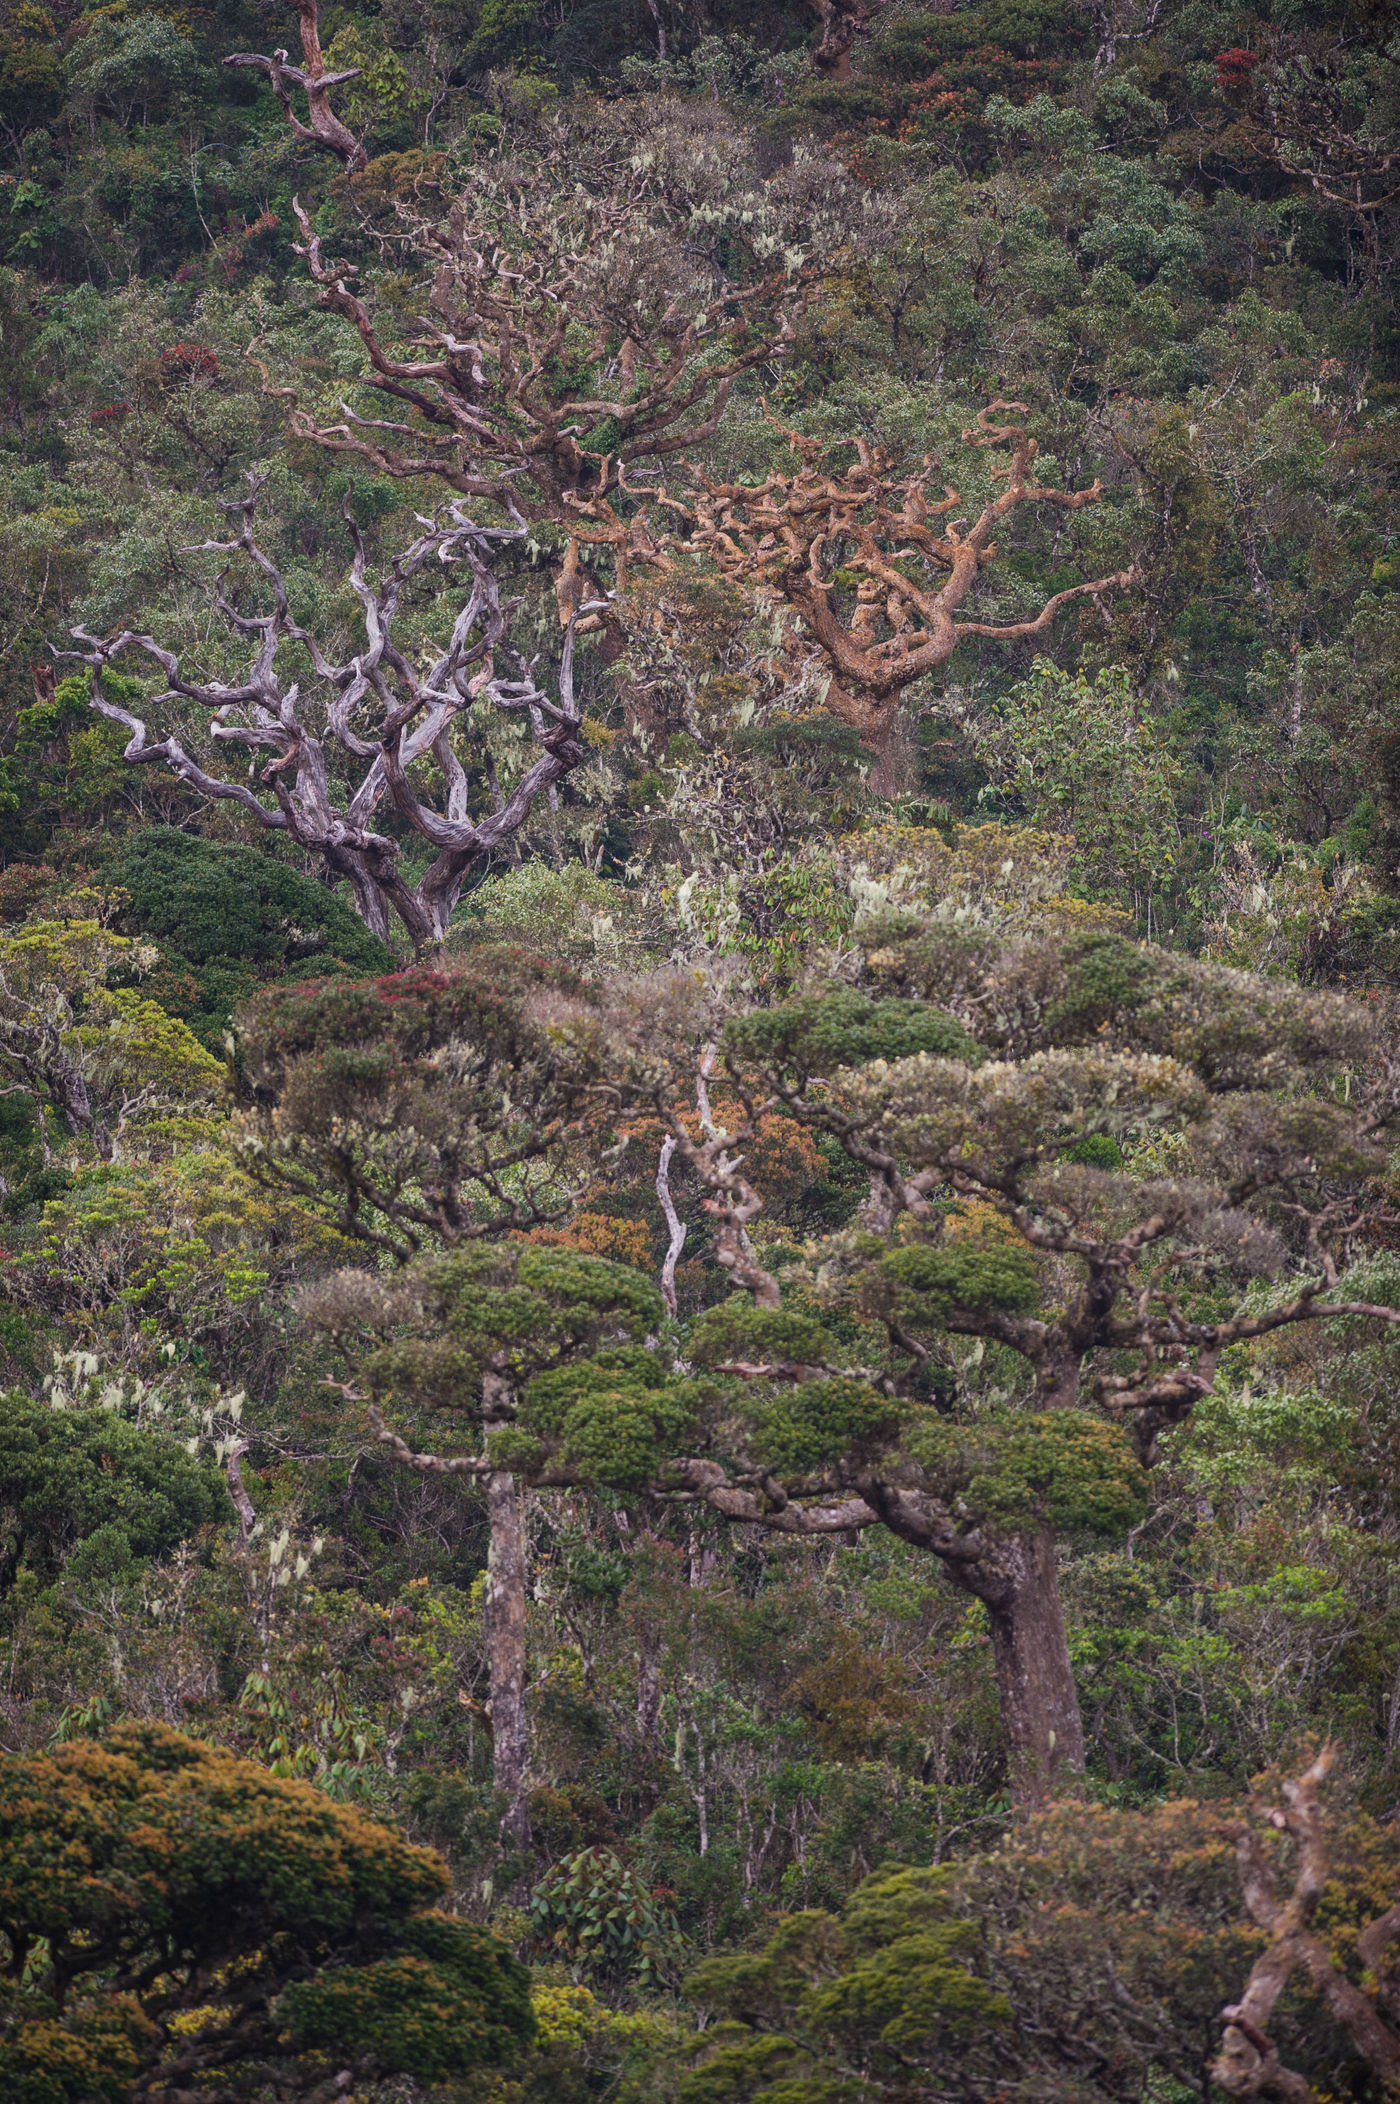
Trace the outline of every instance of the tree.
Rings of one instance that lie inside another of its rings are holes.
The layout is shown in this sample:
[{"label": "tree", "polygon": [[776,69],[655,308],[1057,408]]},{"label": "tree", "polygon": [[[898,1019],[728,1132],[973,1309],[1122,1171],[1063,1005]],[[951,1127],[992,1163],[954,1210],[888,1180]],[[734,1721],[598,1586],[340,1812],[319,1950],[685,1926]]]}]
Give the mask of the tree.
[{"label": "tree", "polygon": [[[557,1427],[567,1481],[586,1479],[645,1484],[685,1418],[684,1402],[644,1340],[661,1329],[666,1315],[659,1292],[635,1270],[567,1249],[524,1246],[468,1249],[421,1259],[390,1282],[366,1273],[344,1273],[303,1297],[303,1309],[315,1326],[336,1337],[354,1373],[355,1393],[367,1395],[374,1434],[404,1464],[438,1473],[481,1475],[486,1485],[491,1532],[487,1611],[494,1782],[505,1801],[502,1833],[521,1847],[528,1841],[528,1739],[526,1709],[526,1550],[512,1463],[516,1419],[545,1419]],[[456,1445],[466,1437],[473,1452],[454,1461],[425,1457],[387,1424],[380,1406],[391,1397],[408,1407],[431,1439],[434,1420],[445,1422]],[[538,1445],[529,1437],[514,1443],[533,1461]]]},{"label": "tree", "polygon": [[150,825],[130,836],[111,865],[111,881],[127,898],[120,918],[125,929],[165,945],[181,960],[196,968],[237,966],[278,976],[340,965],[358,977],[392,969],[393,955],[337,896],[270,853],[228,842],[209,840],[173,827]]},{"label": "tree", "polygon": [[[700,1455],[682,1469],[697,1495],[733,1517],[798,1534],[882,1524],[942,1559],[948,1577],[988,1607],[1014,1788],[1029,1803],[1084,1760],[1077,1699],[1057,1600],[1055,1530],[1126,1528],[1143,1494],[1135,1469],[1155,1460],[1160,1435],[1185,1419],[1232,1345],[1337,1311],[1400,1322],[1398,1312],[1348,1288],[1347,1267],[1391,1217],[1376,1180],[1397,1095],[1385,1034],[1361,1007],[1173,957],[1099,930],[1066,940],[1063,929],[1014,942],[937,922],[875,951],[871,965],[905,1000],[938,1002],[925,1027],[980,1031],[982,1045],[871,1059],[889,1004],[865,1000],[863,1030],[847,1013],[851,995],[799,1001],[731,1021],[723,1037],[735,1122],[700,1147],[687,1136],[675,1083],[657,1082],[653,1100],[706,1182],[731,1276],[749,1295],[711,1312],[690,1342],[692,1355],[754,1388],[738,1466]],[[826,1296],[882,1328],[897,1358],[858,1367],[826,1335],[818,1308],[795,1316],[747,1240],[763,1204],[738,1165],[759,1116],[779,1107],[833,1136],[873,1179],[862,1237],[838,1245],[818,1275]],[[1029,1385],[996,1432],[916,1401],[958,1335],[1000,1348],[1025,1367]]]},{"label": "tree", "polygon": [[23,138],[58,113],[64,98],[63,62],[54,44],[56,26],[51,16],[31,0],[23,0],[12,19],[0,65],[0,122],[20,163],[24,166]]},{"label": "tree", "polygon": [[7,2095],[46,2104],[180,2094],[234,2098],[264,2094],[270,2072],[305,2104],[339,2094],[351,2081],[402,2072],[437,2081],[508,2063],[534,2032],[525,1971],[489,1933],[431,1908],[447,1886],[441,1861],[305,1784],[277,1779],[255,1764],[157,1725],[126,1725],[100,1745],[78,1740],[49,1755],[0,1761],[0,1911],[9,1994],[0,2060]]},{"label": "tree", "polygon": [[[876,757],[873,786],[893,793],[888,746],[904,689],[946,661],[967,636],[1013,641],[1045,633],[1064,605],[1133,584],[1136,574],[1127,570],[1054,593],[1034,617],[1003,623],[958,619],[980,576],[999,556],[996,528],[1026,503],[1072,514],[1099,500],[1099,482],[1074,494],[1036,485],[1028,479],[1039,447],[1022,424],[993,422],[998,411],[1026,414],[1024,405],[999,398],[978,414],[976,431],[963,434],[980,448],[1007,448],[1005,492],[987,502],[969,531],[953,518],[963,499],[951,486],[937,504],[926,497],[932,460],[919,475],[897,482],[886,452],[856,437],[857,463],[834,471],[823,464],[832,447],[778,424],[803,463],[795,471],[771,473],[761,484],[719,481],[697,466],[685,497],[663,499],[680,516],[685,530],[670,541],[715,563],[725,576],[795,612],[828,677],[824,706],[859,732]],[[645,516],[627,526],[604,516],[604,491],[580,508],[601,522],[591,533],[647,560]]]},{"label": "tree", "polygon": [[45,1163],[51,1159],[49,1118],[59,1116],[71,1136],[89,1139],[104,1161],[115,1161],[131,1135],[156,1128],[164,1119],[210,1108],[223,1088],[224,1069],[177,1019],[133,988],[113,987],[103,982],[146,961],[132,940],[114,934],[91,912],[105,902],[90,892],[62,901],[56,917],[34,921],[0,938],[0,1070],[9,1076],[4,1092],[22,1096],[32,1104]]},{"label": "tree", "polygon": [[[285,49],[277,50],[269,57],[248,53],[236,53],[223,58],[224,67],[258,69],[267,75],[293,135],[335,155],[351,176],[368,166],[369,156],[362,142],[355,137],[330,107],[329,90],[359,77],[359,67],[327,73],[320,43],[318,0],[300,0],[298,11],[304,67],[289,66]],[[306,93],[309,123],[303,124],[293,112],[290,93],[292,86]]]},{"label": "tree", "polygon": [[41,1324],[57,1324],[70,1345],[140,1377],[159,1382],[175,1346],[220,1379],[267,1394],[285,1349],[283,1314],[293,1284],[350,1254],[345,1241],[299,1205],[281,1203],[229,1158],[225,1130],[217,1129],[193,1147],[175,1146],[154,1159],[83,1166],[44,1207],[6,1269],[7,1297],[20,1309],[37,1311]]},{"label": "tree", "polygon": [[[364,540],[346,513],[355,552],[349,582],[361,608],[368,647],[335,664],[292,612],[283,575],[254,540],[253,518],[263,479],[250,474],[246,496],[222,507],[242,521],[235,540],[202,544],[220,554],[244,556],[271,591],[272,611],[246,615],[219,580],[212,601],[232,631],[258,639],[254,659],[241,681],[194,680],[155,638],[125,629],[105,639],[72,630],[91,673],[91,709],[130,731],[125,757],[132,764],[162,763],[204,798],[235,803],[259,827],[285,835],[350,884],[357,910],[372,933],[387,941],[393,912],[416,949],[442,940],[469,870],[524,824],[537,796],[579,765],[586,754],[574,691],[575,616],[568,621],[558,673],[559,700],[542,691],[523,662],[514,681],[497,672],[495,654],[503,649],[509,609],[502,609],[494,566],[502,548],[525,537],[519,510],[511,528],[484,527],[455,505],[445,526],[432,521],[376,587],[366,582]],[[132,647],[158,664],[168,683],[155,708],[189,700],[212,712],[211,741],[271,755],[259,778],[271,802],[243,782],[208,773],[173,733],[152,744],[143,718],[104,696],[100,676],[114,659]],[[460,731],[482,704],[527,723],[541,752],[507,798],[497,793],[489,816],[471,818],[471,780],[457,748]],[[393,633],[405,594],[433,559],[466,562],[474,578],[471,596],[456,613],[449,641],[421,671]],[[371,827],[386,796],[399,820],[430,850],[427,868],[413,887],[400,870],[401,842]],[[309,657],[318,698],[312,704],[277,665],[287,646]],[[445,783],[445,811],[434,810],[415,784],[432,767]],[[335,779],[341,754],[362,771],[353,795],[343,796]]]},{"label": "tree", "polygon": [[433,1247],[493,1238],[550,1222],[567,1214],[575,1154],[585,1150],[587,1098],[575,1056],[550,1028],[550,1005],[577,986],[574,977],[525,952],[485,944],[452,970],[422,966],[372,982],[309,982],[267,989],[239,1011],[239,1046],[256,1099],[243,1114],[237,1149],[250,1174],[300,1201],[343,1233],[400,1262]]},{"label": "tree", "polygon": [[[524,954],[486,950],[452,974],[421,969],[366,986],[313,986],[272,990],[244,1011],[242,1040],[248,1069],[267,1107],[248,1114],[241,1155],[252,1174],[297,1197],[344,1232],[403,1264],[423,1251],[495,1240],[567,1212],[572,1158],[581,1150],[587,1097],[578,1085],[577,1062],[549,1029],[548,990],[566,977]],[[489,1648],[494,1766],[512,1839],[526,1835],[525,1599],[526,1557],[520,1487],[508,1464],[484,1469],[491,1543]],[[480,1392],[474,1342],[459,1403],[494,1420],[503,1408],[500,1386]]]},{"label": "tree", "polygon": [[665,155],[604,126],[542,125],[526,150],[474,165],[470,193],[451,201],[444,223],[415,225],[410,260],[432,272],[418,334],[402,343],[392,317],[351,290],[349,265],[331,261],[305,210],[296,206],[318,305],[352,324],[369,359],[364,384],[404,405],[414,422],[364,418],[342,403],[345,422],[330,425],[299,405],[290,414],[295,433],[397,478],[434,477],[466,497],[517,500],[522,473],[543,516],[568,525],[572,499],[621,491],[630,466],[680,453],[714,435],[739,376],[786,353],[805,276],[780,186],[739,183],[716,195],[712,169],[668,169]]},{"label": "tree", "polygon": [[[742,1292],[700,1317],[686,1351],[720,1383],[678,1413],[689,1439],[654,1457],[656,1491],[777,1532],[818,1538],[881,1525],[932,1556],[988,1613],[1013,1791],[1028,1806],[1083,1769],[1083,1732],[1057,1587],[1056,1537],[1122,1534],[1142,1515],[1159,1440],[1209,1391],[1224,1352],[1285,1327],[1349,1313],[1397,1324],[1397,1310],[1366,1296],[1357,1257],[1393,1217],[1378,1178],[1398,1101],[1390,1048],[1375,1016],[1335,995],[1311,994],[1139,946],[1102,927],[1068,936],[1061,922],[1020,937],[940,920],[909,926],[870,954],[891,992],[836,989],[728,1020],[717,1042],[693,977],[615,989],[604,1008],[559,1006],[555,1026],[616,1116],[646,1104],[705,1193],[716,1260]],[[836,1239],[792,1304],[753,1242],[763,1203],[743,1156],[775,1113],[833,1139],[872,1181],[862,1223]],[[500,1431],[452,1460],[420,1455],[416,1465],[488,1477],[504,1462],[539,1485],[597,1466],[572,1453],[564,1419],[537,1414],[528,1393],[518,1407],[519,1440]],[[959,1410],[951,1342],[962,1336],[1000,1353],[1005,1386],[989,1405]],[[410,1463],[414,1451],[385,1424],[379,1433]],[[710,1074],[726,1088],[722,1115],[710,1102]],[[857,1321],[857,1358],[843,1316]]]},{"label": "tree", "polygon": [[[214,840],[154,824],[129,837],[105,874],[126,900],[118,918],[122,930],[159,946],[160,960],[143,976],[143,987],[215,1053],[225,1053],[234,1007],[267,981],[340,975],[359,978],[393,970],[396,961],[390,947],[369,931],[346,900],[280,858],[271,832],[258,847]],[[88,684],[83,680],[83,706],[86,714]]]},{"label": "tree", "polygon": [[165,105],[173,94],[190,93],[198,84],[201,70],[195,47],[170,18],[144,14],[130,18],[96,18],[83,30],[70,71],[71,88],[87,104],[90,123],[98,107],[106,110],[125,128],[139,113],[142,124],[148,121],[153,109]]},{"label": "tree", "polygon": [[838,1919],[814,1910],[789,1916],[757,1954],[712,1957],[686,1981],[687,1996],[718,2020],[678,2088],[683,2104],[728,2104],[731,2099],[786,2096],[801,2104],[845,2091],[848,2070],[857,2070],[861,2093],[882,2098],[910,2095],[920,2071],[959,2063],[974,2080],[986,2055],[985,2041],[1006,2029],[1012,2012],[1005,1996],[979,1976],[979,1931],[974,1923],[958,1919],[948,1903],[946,1875],[889,1867],[857,1888]]}]

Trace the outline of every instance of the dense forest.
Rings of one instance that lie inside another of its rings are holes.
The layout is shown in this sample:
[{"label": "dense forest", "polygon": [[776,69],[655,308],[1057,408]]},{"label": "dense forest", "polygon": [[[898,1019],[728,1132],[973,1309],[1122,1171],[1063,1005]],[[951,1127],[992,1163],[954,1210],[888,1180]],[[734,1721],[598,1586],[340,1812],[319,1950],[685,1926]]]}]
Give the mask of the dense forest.
[{"label": "dense forest", "polygon": [[1386,0],[0,0],[0,2099],[29,2104],[1375,2104],[1400,2090],[1400,28]]}]

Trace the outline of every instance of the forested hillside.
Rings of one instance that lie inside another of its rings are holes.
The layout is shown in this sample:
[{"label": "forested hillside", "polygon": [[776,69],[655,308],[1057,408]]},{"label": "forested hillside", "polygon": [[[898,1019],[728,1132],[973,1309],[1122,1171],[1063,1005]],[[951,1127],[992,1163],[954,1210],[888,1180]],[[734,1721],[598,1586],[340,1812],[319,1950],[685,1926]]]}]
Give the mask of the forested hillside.
[{"label": "forested hillside", "polygon": [[0,0],[0,2100],[27,2104],[1357,2104],[1400,2096],[1400,28],[1387,0],[347,0]]}]

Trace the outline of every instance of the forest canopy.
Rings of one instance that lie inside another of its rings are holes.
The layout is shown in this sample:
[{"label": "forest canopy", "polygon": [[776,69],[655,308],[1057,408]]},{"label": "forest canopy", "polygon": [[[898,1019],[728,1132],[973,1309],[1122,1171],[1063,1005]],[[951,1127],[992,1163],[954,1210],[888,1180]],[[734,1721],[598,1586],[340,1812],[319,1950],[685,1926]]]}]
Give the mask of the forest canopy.
[{"label": "forest canopy", "polygon": [[1400,32],[1373,0],[219,0],[218,6],[0,2],[0,2092],[26,2104],[855,2104],[1365,2104],[1400,2095],[1400,549]]}]

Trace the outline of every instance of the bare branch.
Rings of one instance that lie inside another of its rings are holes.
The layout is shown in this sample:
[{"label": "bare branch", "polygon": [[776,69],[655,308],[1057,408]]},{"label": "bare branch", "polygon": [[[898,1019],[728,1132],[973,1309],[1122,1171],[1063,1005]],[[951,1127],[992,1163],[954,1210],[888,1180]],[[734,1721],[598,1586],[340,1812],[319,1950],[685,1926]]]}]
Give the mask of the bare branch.
[{"label": "bare branch", "polygon": [[[1267,1824],[1290,1835],[1297,1849],[1293,1888],[1285,1900],[1279,1897],[1258,1830],[1244,1821],[1225,1830],[1234,1841],[1246,1905],[1256,1922],[1270,1933],[1270,1943],[1253,1966],[1242,1997],[1222,2012],[1224,2031],[1221,2050],[1210,2073],[1230,2097],[1280,2100],[1280,2104],[1316,2104],[1315,2093],[1305,2079],[1282,2066],[1267,2028],[1279,1997],[1294,1971],[1304,1969],[1369,2070],[1388,2084],[1400,2078],[1400,2039],[1381,2019],[1370,1996],[1345,1977],[1309,1925],[1331,1869],[1319,1792],[1336,1759],[1336,1747],[1328,1744],[1304,1775],[1284,1784],[1285,1809],[1266,1812]],[[1361,1933],[1369,1966],[1400,1926],[1400,1908],[1390,1908]]]},{"label": "bare branch", "polygon": [[[287,51],[280,49],[269,56],[247,53],[231,54],[222,61],[226,67],[258,69],[267,74],[288,123],[295,136],[334,155],[353,176],[368,165],[369,156],[364,146],[334,113],[329,104],[329,90],[359,76],[358,67],[328,74],[320,45],[318,0],[299,0],[300,35],[305,66],[299,68],[289,64]],[[291,100],[292,87],[306,93],[309,123],[302,123],[294,112]]]},{"label": "bare branch", "polygon": [[[162,763],[200,796],[237,803],[259,827],[284,832],[351,884],[358,912],[373,931],[387,940],[392,911],[418,950],[444,936],[468,870],[526,823],[536,799],[586,758],[573,678],[577,628],[602,602],[580,605],[563,640],[557,702],[528,677],[511,680],[496,668],[506,638],[510,608],[501,604],[495,565],[527,531],[517,510],[510,526],[484,526],[454,502],[444,523],[432,518],[376,585],[366,578],[363,538],[347,515],[354,555],[348,580],[361,608],[368,645],[343,663],[332,662],[292,613],[282,573],[254,538],[254,513],[262,482],[250,476],[246,495],[224,508],[241,522],[233,539],[203,543],[206,549],[244,560],[257,572],[273,601],[269,613],[243,613],[219,579],[211,597],[227,624],[255,646],[245,678],[233,683],[189,678],[177,658],[150,636],[126,629],[104,639],[73,629],[80,650],[55,654],[89,666],[92,709],[130,732],[124,756],[131,764]],[[153,709],[184,699],[210,711],[210,742],[270,756],[258,777],[262,791],[208,772],[174,735],[152,742],[145,719],[105,698],[103,670],[131,649],[157,664],[167,682]],[[470,780],[455,743],[483,708],[525,717],[541,750],[508,797],[478,822],[470,813]],[[430,562],[465,565],[473,581],[445,642],[426,671],[420,670],[393,638],[406,587]],[[426,872],[411,889],[399,869],[400,843],[370,823],[386,798],[400,819],[434,851]],[[282,681],[277,659],[286,644],[304,648],[314,669],[314,694]],[[333,789],[327,749],[337,747],[361,765],[359,784],[343,803]],[[445,809],[438,809],[421,794],[414,769],[431,759],[446,786]]]},{"label": "bare branch", "polygon": [[655,1185],[659,1202],[668,1228],[669,1241],[660,1279],[662,1295],[673,1318],[677,1312],[675,1281],[676,1267],[687,1237],[687,1228],[677,1212],[670,1188],[669,1167],[677,1142],[672,1132],[663,1141],[659,1158]]}]

